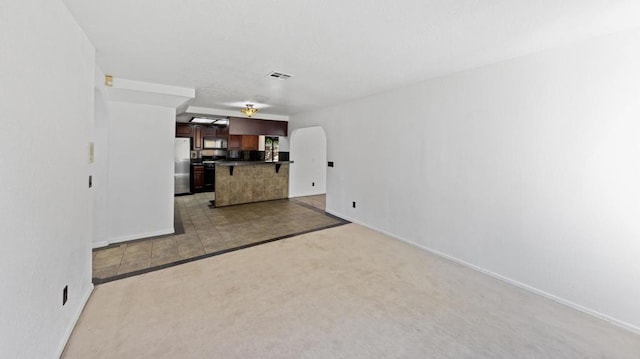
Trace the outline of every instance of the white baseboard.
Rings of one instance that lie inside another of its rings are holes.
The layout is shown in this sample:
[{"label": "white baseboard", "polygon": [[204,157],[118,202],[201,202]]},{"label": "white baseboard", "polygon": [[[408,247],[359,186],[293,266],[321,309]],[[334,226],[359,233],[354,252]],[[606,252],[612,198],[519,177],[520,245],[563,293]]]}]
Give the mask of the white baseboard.
[{"label": "white baseboard", "polygon": [[507,283],[530,292],[544,297],[558,303],[605,321],[629,331],[640,334],[640,327],[631,324],[615,318],[549,293],[518,281],[470,263],[434,249],[425,246],[375,227],[344,215],[327,209],[326,212],[338,217],[345,219],[386,235],[390,237],[421,249],[445,259],[449,260]]},{"label": "white baseboard", "polygon": [[81,305],[77,308],[70,326],[66,330],[61,343],[56,354],[56,359],[61,357],[66,346],[77,323],[90,297],[92,293],[94,288],[93,284],[90,284],[89,288],[84,295],[81,300]]},{"label": "white baseboard", "polygon": [[173,228],[151,232],[134,234],[112,238],[107,241],[100,242],[94,243],[92,245],[94,249],[104,247],[116,243],[124,242],[132,240],[140,239],[157,236],[171,234],[175,233],[175,229]]},{"label": "white baseboard", "polygon": [[310,191],[312,192],[299,193],[295,193],[291,194],[291,192],[288,196],[288,198],[306,197],[309,196],[321,195],[326,194],[326,191]]}]

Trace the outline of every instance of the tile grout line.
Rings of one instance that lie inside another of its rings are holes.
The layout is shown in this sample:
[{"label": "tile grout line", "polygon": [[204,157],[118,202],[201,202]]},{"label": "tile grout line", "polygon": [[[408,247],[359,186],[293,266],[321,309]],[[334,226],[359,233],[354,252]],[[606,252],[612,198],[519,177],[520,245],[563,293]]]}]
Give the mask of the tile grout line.
[{"label": "tile grout line", "polygon": [[125,253],[128,246],[128,244],[122,244],[125,246],[124,250],[120,259],[120,263],[118,265],[118,269],[117,267],[116,273],[117,275],[120,271],[120,267],[121,268]]}]

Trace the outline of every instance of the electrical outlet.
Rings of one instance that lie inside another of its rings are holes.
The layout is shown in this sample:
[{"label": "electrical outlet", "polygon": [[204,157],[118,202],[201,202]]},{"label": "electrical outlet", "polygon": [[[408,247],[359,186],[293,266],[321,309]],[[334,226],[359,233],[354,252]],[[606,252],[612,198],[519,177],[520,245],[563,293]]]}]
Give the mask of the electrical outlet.
[{"label": "electrical outlet", "polygon": [[355,208],[356,208],[356,203],[354,200],[352,203],[352,207]]},{"label": "electrical outlet", "polygon": [[62,303],[63,307],[66,303],[68,298],[68,285],[65,285],[64,289],[63,287]]},{"label": "electrical outlet", "polygon": [[315,182],[312,182],[312,186],[315,186]]}]

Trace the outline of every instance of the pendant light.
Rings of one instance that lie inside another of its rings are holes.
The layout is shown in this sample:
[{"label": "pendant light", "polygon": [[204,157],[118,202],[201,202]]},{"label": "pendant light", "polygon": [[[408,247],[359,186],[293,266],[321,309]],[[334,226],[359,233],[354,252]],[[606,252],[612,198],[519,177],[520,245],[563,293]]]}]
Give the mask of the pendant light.
[{"label": "pendant light", "polygon": [[240,111],[245,115],[248,117],[252,117],[257,111],[258,113],[258,109],[254,108],[252,104],[246,104],[246,107],[241,109]]}]

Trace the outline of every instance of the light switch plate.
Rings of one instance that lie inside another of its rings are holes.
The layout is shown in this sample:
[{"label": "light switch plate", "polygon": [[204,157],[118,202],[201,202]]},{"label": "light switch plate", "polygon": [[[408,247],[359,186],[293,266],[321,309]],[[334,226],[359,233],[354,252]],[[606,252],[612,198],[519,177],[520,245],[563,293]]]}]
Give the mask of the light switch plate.
[{"label": "light switch plate", "polygon": [[94,163],[94,142],[90,142],[89,145],[89,163]]}]

